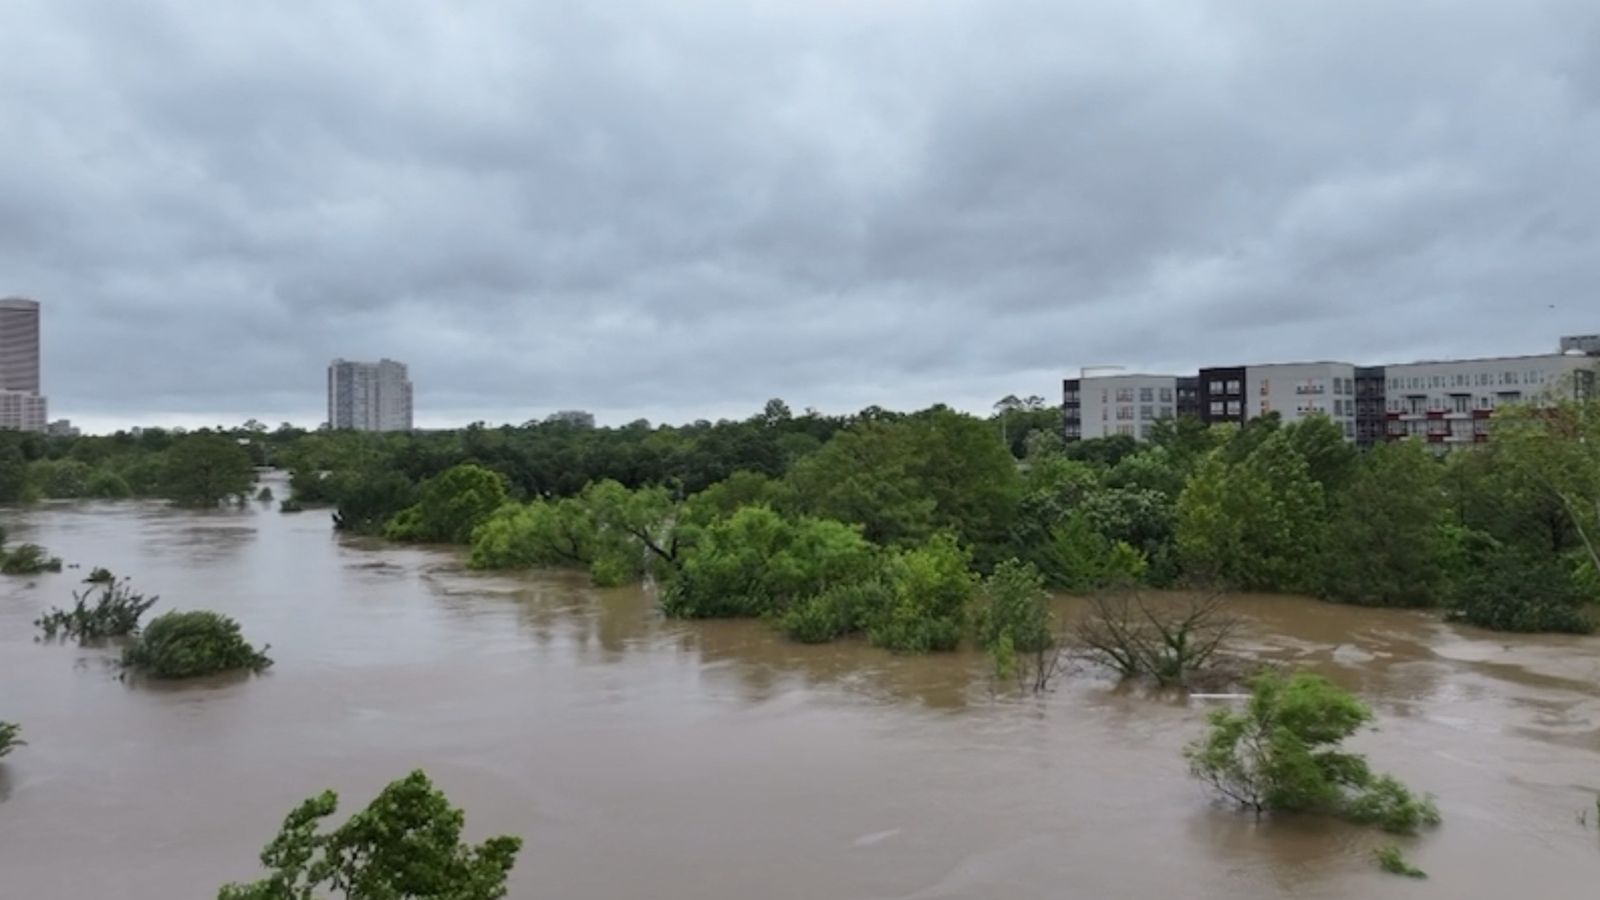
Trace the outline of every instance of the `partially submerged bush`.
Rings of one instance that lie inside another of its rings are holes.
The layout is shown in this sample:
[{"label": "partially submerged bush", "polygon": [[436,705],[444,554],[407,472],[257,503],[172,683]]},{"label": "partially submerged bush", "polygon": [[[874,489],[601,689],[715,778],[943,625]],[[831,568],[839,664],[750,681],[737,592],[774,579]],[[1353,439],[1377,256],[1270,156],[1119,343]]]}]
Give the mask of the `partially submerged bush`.
[{"label": "partially submerged bush", "polygon": [[20,726],[10,722],[0,721],[0,758],[4,757],[16,747],[27,744],[19,738]]},{"label": "partially submerged bush", "polygon": [[1369,708],[1321,677],[1302,672],[1288,678],[1267,671],[1256,678],[1250,700],[1242,712],[1223,708],[1210,714],[1211,732],[1185,749],[1194,776],[1211,784],[1221,795],[1252,811],[1307,812],[1337,815],[1397,833],[1413,833],[1419,826],[1439,824],[1440,817],[1430,797],[1418,798],[1391,776],[1373,776],[1363,756],[1341,751],[1342,742],[1373,718]]},{"label": "partially submerged bush", "polygon": [[274,494],[270,486],[263,485],[257,493],[255,498],[257,501],[270,502],[274,499]]},{"label": "partially submerged bush", "polygon": [[43,548],[35,544],[24,543],[9,551],[0,549],[0,574],[13,575],[30,575],[45,572],[61,572],[63,562],[57,557],[50,557]]},{"label": "partially submerged bush", "polygon": [[280,512],[285,513],[296,513],[304,511],[304,507],[300,500],[292,496],[280,502],[279,507]]},{"label": "partially submerged bush", "polygon": [[1426,873],[1412,865],[1406,860],[1400,848],[1393,844],[1374,850],[1375,858],[1383,871],[1393,874],[1416,879],[1423,879],[1427,877]]},{"label": "partially submerged bush", "polygon": [[94,567],[88,577],[84,579],[85,583],[94,584],[105,584],[113,582],[115,578],[113,574],[109,569],[102,567]]},{"label": "partially submerged bush", "polygon": [[214,612],[203,611],[169,612],[152,620],[135,642],[126,648],[123,659],[125,666],[156,678],[177,679],[196,677],[234,670],[261,671],[273,662],[262,652],[258,652],[242,638],[238,624],[232,619]]},{"label": "partially submerged bush", "polygon": [[101,575],[111,579],[110,572],[96,568],[88,580],[98,586],[81,592],[73,591],[74,605],[70,610],[53,608],[34,622],[46,639],[71,638],[81,643],[108,638],[129,636],[137,632],[141,616],[158,601],[158,597],[146,597],[133,591],[126,580],[101,580]]}]

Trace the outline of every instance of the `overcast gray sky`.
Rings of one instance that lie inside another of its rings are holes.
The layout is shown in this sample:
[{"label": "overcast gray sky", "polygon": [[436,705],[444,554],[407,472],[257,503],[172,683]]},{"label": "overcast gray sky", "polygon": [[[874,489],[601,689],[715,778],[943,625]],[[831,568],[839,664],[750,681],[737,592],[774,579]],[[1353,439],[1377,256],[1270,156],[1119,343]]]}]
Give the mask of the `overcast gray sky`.
[{"label": "overcast gray sky", "polygon": [[5,0],[0,6],[0,291],[44,302],[46,379],[53,412],[92,426],[322,419],[328,359],[393,357],[411,364],[420,425],[521,421],[560,408],[589,408],[607,422],[749,415],[771,396],[833,412],[945,402],[978,411],[1009,392],[1059,398],[1059,379],[1083,365],[1119,363],[1150,370],[1312,357],[1368,362],[1552,350],[1560,333],[1600,331],[1600,3],[1485,0],[1282,2],[991,0],[592,0],[582,3],[377,0],[255,3]]}]

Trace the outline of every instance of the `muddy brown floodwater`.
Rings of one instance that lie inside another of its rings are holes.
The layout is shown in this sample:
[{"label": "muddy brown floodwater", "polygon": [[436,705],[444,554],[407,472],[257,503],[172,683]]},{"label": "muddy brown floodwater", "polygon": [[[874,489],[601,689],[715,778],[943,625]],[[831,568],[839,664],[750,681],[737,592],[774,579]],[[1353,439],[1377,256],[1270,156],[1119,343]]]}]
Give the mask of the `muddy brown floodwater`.
[{"label": "muddy brown floodwater", "polygon": [[253,642],[270,642],[277,665],[263,676],[175,687],[125,684],[113,676],[106,651],[34,643],[30,622],[44,607],[65,602],[81,571],[32,579],[0,578],[0,718],[22,722],[29,744],[0,764],[0,896],[22,898],[210,898],[221,883],[257,875],[256,856],[291,807],[324,787],[338,790],[345,810],[365,803],[385,782],[421,766],[466,810],[472,837],[504,832],[525,837],[511,896],[568,900],[845,900],[873,898],[1415,897],[1473,898],[1593,896],[1600,887],[1600,638],[1502,636],[1446,626],[1427,614],[1350,609],[1289,597],[1240,597],[1253,651],[1318,670],[1358,693],[1378,711],[1381,727],[1357,740],[1376,766],[1438,796],[1445,826],[1401,845],[1432,878],[1420,884],[1379,873],[1369,855],[1386,837],[1336,823],[1293,819],[1258,822],[1215,804],[1186,775],[1179,749],[1202,729],[1209,702],[1149,697],[1079,673],[1042,699],[995,694],[977,656],[896,657],[856,644],[809,647],[786,643],[760,624],[663,622],[640,589],[597,590],[568,575],[483,576],[462,572],[451,553],[339,539],[322,512],[283,516],[266,508],[200,514],[127,504],[50,504],[1,512],[15,539],[39,541],[74,564],[109,566],[162,598],[157,610],[208,607],[236,616]]}]

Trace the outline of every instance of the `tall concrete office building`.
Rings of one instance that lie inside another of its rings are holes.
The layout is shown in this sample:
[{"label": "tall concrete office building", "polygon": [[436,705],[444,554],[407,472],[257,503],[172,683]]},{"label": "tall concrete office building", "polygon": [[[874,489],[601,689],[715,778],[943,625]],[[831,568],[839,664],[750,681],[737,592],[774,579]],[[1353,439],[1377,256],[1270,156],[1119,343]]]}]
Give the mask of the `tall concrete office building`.
[{"label": "tall concrete office building", "polygon": [[330,428],[363,431],[411,431],[413,426],[413,390],[405,364],[384,358],[375,363],[335,359],[328,368],[328,422]]},{"label": "tall concrete office building", "polygon": [[0,299],[0,429],[10,430],[43,431],[47,422],[46,398],[40,394],[40,304],[34,300],[12,297]]}]

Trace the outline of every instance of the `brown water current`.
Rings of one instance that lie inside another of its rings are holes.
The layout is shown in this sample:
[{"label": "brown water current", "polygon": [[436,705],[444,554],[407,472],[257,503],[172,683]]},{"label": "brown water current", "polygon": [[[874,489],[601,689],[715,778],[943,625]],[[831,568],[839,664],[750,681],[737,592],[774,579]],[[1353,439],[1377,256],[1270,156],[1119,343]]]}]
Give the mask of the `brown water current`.
[{"label": "brown water current", "polygon": [[[21,722],[29,744],[0,763],[0,898],[207,898],[224,882],[258,876],[256,856],[294,804],[327,787],[340,792],[343,812],[364,805],[384,783],[421,766],[466,810],[471,837],[514,832],[526,838],[511,896],[568,900],[866,900],[878,898],[1342,897],[1527,898],[1593,896],[1600,888],[1600,638],[1498,635],[1445,625],[1432,614],[1351,609],[1293,597],[1238,597],[1251,652],[1314,669],[1355,691],[1379,713],[1379,727],[1354,742],[1377,767],[1437,796],[1446,824],[1422,837],[1397,841],[1431,879],[1418,883],[1379,873],[1369,854],[1389,837],[1327,820],[1256,820],[1214,803],[1187,775],[1180,751],[1216,703],[1118,688],[1094,673],[1072,673],[1042,698],[996,690],[980,656],[896,657],[853,642],[813,648],[785,642],[759,622],[665,622],[643,589],[596,590],[570,575],[487,576],[464,572],[453,553],[340,538],[320,511],[284,516],[267,507],[200,513],[129,504],[50,504],[0,512],[14,539],[38,541],[84,570],[34,578],[0,578],[0,718]],[[99,564],[162,596],[156,611],[208,607],[237,617],[251,641],[269,643],[277,665],[262,676],[176,686],[122,683],[108,663],[115,651],[36,643],[31,622]]]}]

